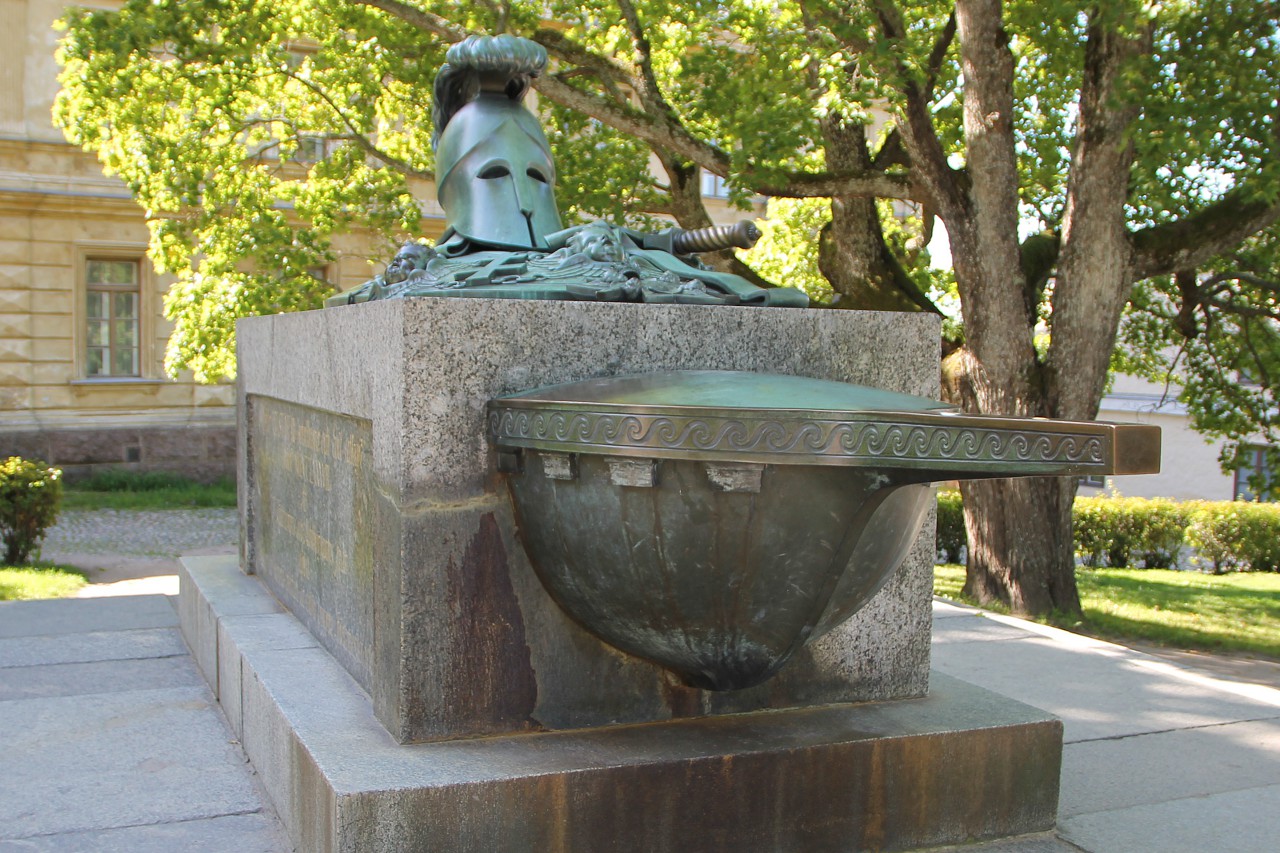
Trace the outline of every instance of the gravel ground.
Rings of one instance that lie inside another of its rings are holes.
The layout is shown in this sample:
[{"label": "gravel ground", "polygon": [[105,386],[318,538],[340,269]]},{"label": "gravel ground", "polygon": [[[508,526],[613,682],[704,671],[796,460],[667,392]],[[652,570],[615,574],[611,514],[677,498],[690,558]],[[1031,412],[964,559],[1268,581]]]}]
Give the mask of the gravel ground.
[{"label": "gravel ground", "polygon": [[62,512],[58,522],[48,533],[41,549],[45,559],[68,553],[170,558],[200,550],[235,546],[238,540],[238,517],[235,508],[141,511],[107,510]]}]

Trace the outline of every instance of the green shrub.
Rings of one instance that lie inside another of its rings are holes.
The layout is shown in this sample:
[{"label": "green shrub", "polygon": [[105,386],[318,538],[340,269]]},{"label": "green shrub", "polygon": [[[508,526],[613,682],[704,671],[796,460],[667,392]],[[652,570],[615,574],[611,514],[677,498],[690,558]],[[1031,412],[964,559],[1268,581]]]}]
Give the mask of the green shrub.
[{"label": "green shrub", "polygon": [[958,491],[940,490],[937,495],[937,513],[936,548],[943,562],[959,562],[961,550],[967,544],[961,496]]},{"label": "green shrub", "polygon": [[[1079,497],[1073,507],[1074,550],[1084,564],[1092,568],[1173,568],[1184,545],[1196,552],[1196,561],[1211,567],[1216,574],[1231,571],[1280,571],[1280,505],[1242,502],[1178,502],[1168,499]],[[966,540],[959,492],[938,492],[937,549],[943,560],[956,561]]]},{"label": "green shrub", "polygon": [[1148,568],[1168,568],[1174,566],[1183,542],[1189,514],[1188,505],[1165,499],[1084,497],[1076,499],[1073,510],[1073,525],[1076,552],[1087,566],[1121,568],[1140,564]]},{"label": "green shrub", "polygon": [[4,561],[8,564],[25,563],[32,553],[37,550],[48,529],[56,521],[62,492],[61,471],[37,460],[27,460],[14,456],[0,464],[0,531],[5,547]]},{"label": "green shrub", "polygon": [[1200,503],[1192,512],[1187,530],[1187,541],[1198,553],[1200,559],[1212,566],[1215,573],[1230,571],[1280,571],[1280,505],[1243,502]]},{"label": "green shrub", "polygon": [[140,472],[123,469],[109,469],[68,482],[63,505],[68,510],[159,510],[198,507],[236,507],[237,491],[235,478],[221,478],[210,483],[203,483],[182,475],[163,471]]},{"label": "green shrub", "polygon": [[1197,504],[1193,502],[1177,502],[1164,497],[1148,500],[1131,499],[1137,504],[1133,509],[1133,534],[1136,545],[1129,557],[1141,560],[1144,568],[1174,568],[1185,540],[1185,535],[1191,512]]},{"label": "green shrub", "polygon": [[1094,568],[1127,566],[1131,544],[1126,514],[1119,500],[1103,497],[1099,498],[1076,498],[1073,511],[1074,547],[1084,564]]}]

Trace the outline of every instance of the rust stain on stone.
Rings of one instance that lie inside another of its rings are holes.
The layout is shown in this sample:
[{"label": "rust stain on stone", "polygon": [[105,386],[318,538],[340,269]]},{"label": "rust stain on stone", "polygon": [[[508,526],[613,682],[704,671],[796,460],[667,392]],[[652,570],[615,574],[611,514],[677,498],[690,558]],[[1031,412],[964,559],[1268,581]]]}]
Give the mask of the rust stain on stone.
[{"label": "rust stain on stone", "polygon": [[659,670],[659,683],[664,703],[674,719],[698,716],[703,715],[702,698],[702,691],[684,684],[672,673],[666,670]]},{"label": "rust stain on stone", "polygon": [[451,558],[447,569],[448,599],[453,605],[454,620],[451,629],[451,665],[444,668],[443,697],[447,707],[475,721],[475,730],[493,732],[529,730],[540,728],[531,718],[537,700],[537,686],[519,603],[509,577],[507,556],[495,516],[491,512],[482,516],[477,530],[466,548],[460,564]]}]

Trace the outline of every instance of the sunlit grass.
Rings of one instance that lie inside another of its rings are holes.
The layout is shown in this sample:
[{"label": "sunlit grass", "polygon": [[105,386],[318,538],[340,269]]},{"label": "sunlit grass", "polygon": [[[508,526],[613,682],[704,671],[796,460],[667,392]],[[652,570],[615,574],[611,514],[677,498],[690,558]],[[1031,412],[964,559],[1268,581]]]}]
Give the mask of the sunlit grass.
[{"label": "sunlit grass", "polygon": [[209,484],[200,484],[180,476],[158,472],[139,473],[116,471],[96,475],[86,480],[65,484],[61,508],[73,510],[156,510],[189,508],[232,507],[236,506],[236,485],[234,479],[225,479]]},{"label": "sunlit grass", "polygon": [[57,598],[74,595],[86,582],[85,574],[73,568],[45,563],[39,563],[31,565],[19,566],[0,565],[0,601]]},{"label": "sunlit grass", "polygon": [[[1059,618],[1046,620],[1063,628],[1120,641],[1133,640],[1178,648],[1243,652],[1280,659],[1280,573],[1237,573],[1222,575],[1155,569],[1081,569],[1076,573],[1085,620]],[[935,594],[959,601],[965,574],[963,566],[942,564],[935,569]]]}]

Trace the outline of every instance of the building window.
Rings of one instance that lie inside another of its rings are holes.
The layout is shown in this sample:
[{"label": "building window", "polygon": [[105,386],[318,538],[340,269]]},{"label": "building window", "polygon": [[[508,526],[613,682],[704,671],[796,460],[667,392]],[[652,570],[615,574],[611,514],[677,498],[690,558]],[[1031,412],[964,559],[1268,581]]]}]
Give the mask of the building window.
[{"label": "building window", "polygon": [[1259,445],[1242,447],[1240,456],[1241,464],[1236,468],[1234,478],[1234,496],[1236,500],[1250,501],[1258,500],[1258,491],[1254,486],[1261,486],[1264,500],[1273,500],[1274,488],[1277,478],[1277,471],[1268,465],[1267,447]]},{"label": "building window", "polygon": [[312,134],[298,134],[298,144],[294,159],[301,163],[314,163],[324,160],[328,153],[328,143],[324,136]]},{"label": "building window", "polygon": [[136,259],[89,258],[85,261],[86,301],[86,329],[85,372],[87,377],[136,377],[141,375],[140,340],[141,307],[140,264]]},{"label": "building window", "polygon": [[1088,475],[1080,477],[1079,485],[1086,487],[1102,489],[1106,487],[1106,483],[1105,476],[1101,475]]},{"label": "building window", "polygon": [[704,170],[701,173],[701,194],[703,198],[726,199],[729,197],[729,189],[725,179],[708,171]]}]

